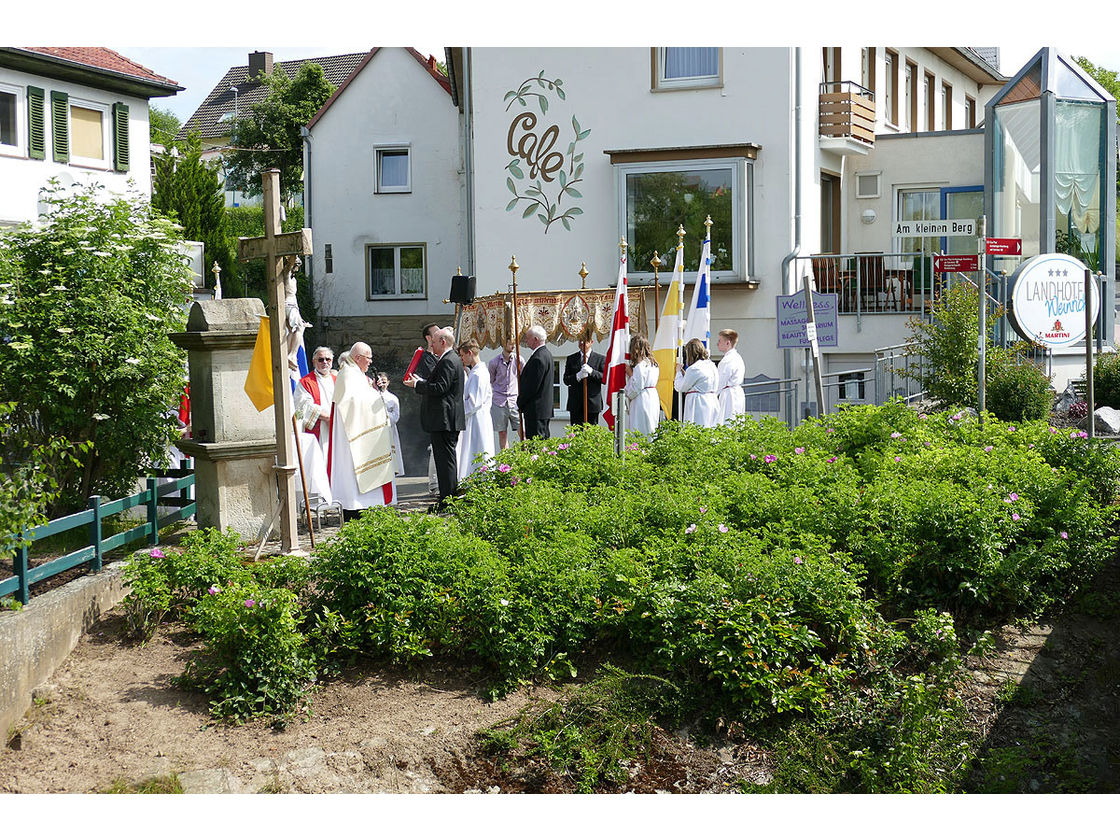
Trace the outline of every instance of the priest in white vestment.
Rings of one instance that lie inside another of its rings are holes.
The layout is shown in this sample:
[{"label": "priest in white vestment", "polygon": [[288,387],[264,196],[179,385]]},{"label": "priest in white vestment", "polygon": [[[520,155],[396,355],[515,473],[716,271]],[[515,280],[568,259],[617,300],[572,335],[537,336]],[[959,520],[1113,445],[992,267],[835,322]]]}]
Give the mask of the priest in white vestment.
[{"label": "priest in white vestment", "polygon": [[716,395],[718,376],[716,365],[709,359],[707,349],[701,340],[693,338],[684,347],[685,368],[678,363],[674,384],[675,389],[684,394],[684,405],[681,419],[684,424],[690,423],[709,428],[719,425],[719,405]]},{"label": "priest in white vestment", "polygon": [[717,348],[723,355],[717,366],[718,380],[718,399],[720,411],[720,424],[724,424],[745,413],[745,398],[743,388],[745,373],[745,364],[740,354],[736,349],[738,334],[735,330],[725,329],[719,332],[717,340]]},{"label": "priest in white vestment", "polygon": [[628,374],[624,391],[628,401],[628,424],[630,429],[649,436],[653,434],[659,423],[660,405],[657,387],[659,376],[659,369],[648,340],[643,335],[636,335],[631,339],[629,351]]},{"label": "priest in white vestment", "polygon": [[398,429],[400,418],[400,399],[389,391],[390,380],[386,373],[378,371],[375,377],[375,383],[385,402],[390,423],[393,454],[394,471],[396,476],[404,476],[403,458]]},{"label": "priest in white vestment", "polygon": [[390,425],[385,400],[364,373],[373,358],[369,345],[358,341],[349,351],[341,355],[339,372],[335,383],[328,468],[333,496],[342,506],[345,512],[344,518],[354,518],[360,510],[370,507],[394,504],[396,499]]},{"label": "priest in white vestment", "polygon": [[[464,397],[465,429],[459,436],[457,444],[457,463],[458,477],[461,481],[484,465],[492,464],[496,451],[494,428],[491,412],[492,390],[488,367],[480,362],[479,356],[480,346],[476,340],[472,339],[459,346],[458,351],[465,372]],[[481,462],[475,460],[478,455],[482,456]]]}]

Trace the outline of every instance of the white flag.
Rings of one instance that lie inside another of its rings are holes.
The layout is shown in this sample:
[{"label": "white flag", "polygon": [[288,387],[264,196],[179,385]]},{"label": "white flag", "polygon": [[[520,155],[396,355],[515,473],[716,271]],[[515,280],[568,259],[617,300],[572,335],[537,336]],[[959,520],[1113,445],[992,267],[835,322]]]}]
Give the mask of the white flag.
[{"label": "white flag", "polygon": [[626,254],[621,255],[612,322],[611,338],[607,354],[604,382],[606,388],[604,418],[610,429],[614,429],[615,418],[611,409],[614,394],[624,389],[626,377],[626,365],[629,358],[629,323],[627,299]]},{"label": "white flag", "polygon": [[709,345],[710,331],[710,319],[709,296],[711,255],[710,254],[710,229],[707,237],[704,242],[690,310],[686,322],[684,341],[685,343],[694,338],[701,339],[706,349]]}]

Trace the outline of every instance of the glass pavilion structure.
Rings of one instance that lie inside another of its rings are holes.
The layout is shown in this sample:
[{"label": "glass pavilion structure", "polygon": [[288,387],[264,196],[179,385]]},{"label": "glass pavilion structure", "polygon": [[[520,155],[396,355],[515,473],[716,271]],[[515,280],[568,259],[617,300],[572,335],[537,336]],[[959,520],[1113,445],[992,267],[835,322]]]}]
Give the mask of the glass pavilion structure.
[{"label": "glass pavilion structure", "polygon": [[1116,100],[1073,61],[1048,48],[1043,48],[987,103],[985,118],[985,211],[988,221],[988,237],[1022,238],[1022,259],[1045,253],[1069,253],[1106,278],[1101,330],[1107,342],[1112,340],[1115,314],[1115,252],[1117,151]]}]

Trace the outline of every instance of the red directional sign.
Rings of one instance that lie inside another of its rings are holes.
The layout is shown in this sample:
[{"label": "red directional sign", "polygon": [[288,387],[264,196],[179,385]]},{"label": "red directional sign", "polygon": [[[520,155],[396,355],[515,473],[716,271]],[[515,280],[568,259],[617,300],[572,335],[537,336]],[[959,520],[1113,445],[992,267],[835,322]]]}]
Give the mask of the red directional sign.
[{"label": "red directional sign", "polygon": [[934,255],[934,272],[971,271],[979,271],[979,259],[977,255]]},{"label": "red directional sign", "polygon": [[1014,256],[1021,255],[1022,241],[1018,238],[987,238],[985,241],[986,248],[985,253],[989,255]]}]

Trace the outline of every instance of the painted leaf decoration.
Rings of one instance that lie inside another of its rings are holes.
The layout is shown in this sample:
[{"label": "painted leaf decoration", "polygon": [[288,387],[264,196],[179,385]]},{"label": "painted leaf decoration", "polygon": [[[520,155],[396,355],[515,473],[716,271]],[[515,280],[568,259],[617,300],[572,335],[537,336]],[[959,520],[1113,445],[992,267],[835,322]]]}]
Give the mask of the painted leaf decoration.
[{"label": "painted leaf decoration", "polygon": [[549,208],[548,212],[550,217],[555,217],[556,213],[556,205],[552,204]]},{"label": "painted leaf decoration", "polygon": [[577,139],[581,140],[586,138],[592,131],[589,129],[583,131],[578,134]]},{"label": "painted leaf decoration", "polygon": [[516,178],[521,179],[525,177],[522,171],[516,161],[514,161],[509,164],[508,169]]},{"label": "painted leaf decoration", "polygon": [[507,212],[513,209],[517,204],[519,200],[518,198],[514,198],[507,204],[506,209]]},{"label": "painted leaf decoration", "polygon": [[557,82],[557,86],[556,90],[557,94],[561,100],[566,100],[566,95],[563,89],[559,86],[559,82]]},{"label": "painted leaf decoration", "polygon": [[520,94],[517,98],[518,102],[523,106],[527,104],[524,98],[524,97],[520,96]]},{"label": "painted leaf decoration", "polygon": [[542,115],[547,113],[548,107],[548,100],[543,96],[539,97],[541,110]]},{"label": "painted leaf decoration", "polygon": [[561,217],[561,221],[565,228],[570,231],[571,227],[570,223],[567,217]]},{"label": "painted leaf decoration", "polygon": [[554,84],[558,87],[560,87],[563,83],[562,79],[558,78],[554,80]]},{"label": "painted leaf decoration", "polygon": [[[567,214],[572,216],[579,215],[583,213],[582,209],[578,207],[571,207],[567,212]],[[569,192],[574,192],[573,190]]]},{"label": "painted leaf decoration", "polygon": [[547,218],[544,214],[538,214],[538,218],[541,222],[547,226],[549,222]]},{"label": "painted leaf decoration", "polygon": [[[573,162],[578,162],[582,160],[584,156],[584,153],[580,153],[572,158]],[[574,151],[574,144],[573,142],[572,147]]]},{"label": "painted leaf decoration", "polygon": [[535,203],[528,205],[523,213],[522,218],[528,218],[534,211],[536,207]]},{"label": "painted leaf decoration", "polygon": [[507,178],[507,187],[511,193],[516,195],[517,193],[516,187],[512,179],[513,178]]},{"label": "painted leaf decoration", "polygon": [[558,173],[558,178],[561,186],[565,186],[567,181],[567,177],[565,172],[561,169]]},{"label": "painted leaf decoration", "polygon": [[579,164],[576,168],[574,172],[574,177],[578,178],[581,174],[584,168],[584,164]]},{"label": "painted leaf decoration", "polygon": [[582,198],[582,193],[574,188],[570,187],[566,190],[570,196],[577,198]]},{"label": "painted leaf decoration", "polygon": [[580,130],[580,126],[576,117],[573,114],[572,121],[573,128],[577,135],[579,134]]},{"label": "painted leaf decoration", "polygon": [[507,92],[503,98],[503,101],[507,101],[513,97],[517,96],[517,91],[512,90]]}]

